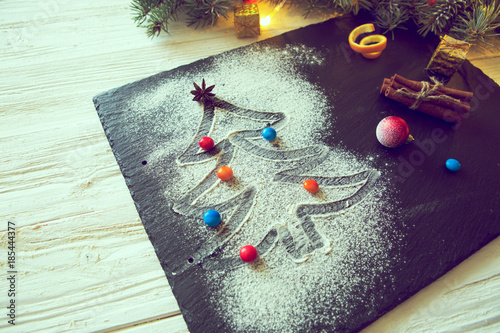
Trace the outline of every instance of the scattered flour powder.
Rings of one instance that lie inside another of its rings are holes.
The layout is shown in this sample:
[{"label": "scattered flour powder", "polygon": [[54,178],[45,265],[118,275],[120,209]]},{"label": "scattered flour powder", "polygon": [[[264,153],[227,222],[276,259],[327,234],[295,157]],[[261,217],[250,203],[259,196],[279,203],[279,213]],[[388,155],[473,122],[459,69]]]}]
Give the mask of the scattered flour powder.
[{"label": "scattered flour powder", "polygon": [[[308,259],[299,263],[291,257],[280,241],[261,259],[255,263],[228,270],[207,270],[207,288],[212,289],[212,297],[209,301],[231,329],[237,332],[296,332],[317,331],[319,327],[349,327],[352,323],[349,318],[350,313],[359,312],[369,314],[383,296],[377,290],[383,282],[379,275],[390,273],[390,267],[396,258],[389,254],[399,237],[391,233],[391,225],[394,221],[389,198],[392,194],[383,170],[375,170],[380,176],[364,199],[346,209],[326,215],[311,217],[317,230],[331,245],[310,252]],[[298,74],[297,66],[314,68],[322,65],[323,55],[317,50],[298,45],[281,48],[255,46],[214,57],[210,66],[200,66],[196,70],[163,80],[159,85],[131,99],[129,117],[151,117],[153,126],[146,135],[156,142],[157,148],[148,158],[149,169],[162,179],[166,204],[171,203],[201,183],[216,166],[216,159],[184,165],[172,163],[172,167],[162,167],[167,159],[177,159],[193,141],[203,114],[203,106],[191,100],[193,96],[188,93],[193,87],[192,82],[200,83],[203,77],[208,85],[214,84],[217,97],[240,107],[263,112],[284,114],[287,118],[278,129],[278,141],[253,140],[254,144],[268,149],[284,151],[308,147],[321,147],[321,131],[336,111],[334,105],[328,105],[323,91]],[[219,256],[223,258],[235,258],[243,245],[259,243],[273,226],[279,228],[286,226],[296,240],[304,237],[300,222],[295,214],[298,204],[316,204],[343,200],[355,194],[364,184],[325,187],[315,195],[308,193],[298,184],[277,182],[273,179],[277,173],[298,166],[302,161],[278,161],[260,158],[236,147],[231,164],[235,177],[231,182],[218,182],[196,199],[195,205],[210,206],[229,200],[249,186],[256,187],[257,193],[251,211],[239,230],[229,240]],[[308,172],[306,176],[340,177],[374,169],[372,157],[355,155],[342,147],[330,147],[327,158],[319,165]],[[236,116],[224,109],[215,109],[215,117],[209,134],[217,144],[237,131],[261,129],[266,123],[242,116]],[[196,239],[209,242],[207,228],[201,224],[185,230],[186,239]]]}]

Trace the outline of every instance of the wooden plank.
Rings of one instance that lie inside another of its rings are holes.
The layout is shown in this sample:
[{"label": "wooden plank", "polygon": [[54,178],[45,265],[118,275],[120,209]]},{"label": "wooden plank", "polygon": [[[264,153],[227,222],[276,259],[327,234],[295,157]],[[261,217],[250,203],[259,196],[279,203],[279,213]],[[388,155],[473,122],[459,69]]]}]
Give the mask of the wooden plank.
[{"label": "wooden plank", "polygon": [[498,332],[500,328],[500,319],[498,311],[494,311],[498,302],[500,282],[500,238],[497,238],[437,281],[427,287],[362,331],[364,333],[389,332],[422,332],[439,328],[439,331],[462,332],[477,330],[484,332]]},{"label": "wooden plank", "polygon": [[141,332],[162,333],[168,328],[168,332],[175,333],[188,333],[189,331],[182,317],[178,315],[173,317],[163,318],[158,319],[153,321],[149,321],[144,323],[139,323],[132,326],[121,329],[116,330],[112,330],[112,332],[129,333]]}]

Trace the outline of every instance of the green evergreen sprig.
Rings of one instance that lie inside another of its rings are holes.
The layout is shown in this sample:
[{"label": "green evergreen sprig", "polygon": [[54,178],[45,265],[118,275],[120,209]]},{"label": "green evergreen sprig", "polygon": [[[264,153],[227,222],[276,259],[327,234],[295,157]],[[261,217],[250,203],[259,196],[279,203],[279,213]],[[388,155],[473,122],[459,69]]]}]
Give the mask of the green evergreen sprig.
[{"label": "green evergreen sprig", "polygon": [[392,36],[394,39],[394,31],[396,28],[407,29],[403,24],[408,21],[411,17],[409,7],[413,5],[413,1],[403,1],[391,0],[389,1],[381,1],[375,9],[375,13],[376,23],[381,29],[385,29],[384,34],[388,32],[392,32]]},{"label": "green evergreen sprig", "polygon": [[[375,16],[376,24],[386,32],[391,32],[394,39],[394,30],[398,28],[406,29],[405,24],[411,20],[417,24],[419,33],[423,36],[433,33],[437,35],[449,34],[453,37],[469,42],[486,42],[484,37],[496,35],[495,29],[500,27],[500,0],[287,0],[285,5],[300,9],[305,17],[311,14],[352,13],[356,14],[361,10],[371,10]],[[169,24],[178,19],[181,12],[187,19],[187,25],[197,28],[217,24],[219,19],[228,19],[235,6],[241,5],[243,0],[132,0],[131,7],[134,13],[134,19],[138,26],[145,27],[148,36],[152,37],[157,36],[163,31],[168,32]],[[275,6],[280,4],[283,0],[263,0]]]},{"label": "green evergreen sprig", "polygon": [[437,0],[432,4],[421,4],[417,7],[419,12],[417,18],[417,22],[420,27],[418,31],[424,38],[430,31],[437,35],[448,32],[452,25],[457,21],[459,14],[463,13],[467,5],[465,0]]},{"label": "green evergreen sprig", "polygon": [[135,13],[134,19],[138,26],[145,26],[148,37],[158,36],[162,30],[168,33],[168,27],[169,23],[178,19],[178,13],[183,4],[183,0],[133,0],[131,7]]},{"label": "green evergreen sprig", "polygon": [[460,16],[459,20],[455,26],[451,30],[452,36],[467,42],[473,42],[478,41],[490,45],[485,39],[486,37],[500,35],[494,32],[496,28],[500,27],[500,4],[497,4],[496,1],[489,1],[489,3],[474,3],[469,11],[466,12],[464,16]]},{"label": "green evergreen sprig", "polygon": [[217,24],[218,19],[222,17],[228,20],[229,16],[229,13],[233,10],[234,6],[233,2],[229,0],[184,0],[184,6],[189,18],[188,21],[188,26],[204,27],[208,24],[213,26]]}]

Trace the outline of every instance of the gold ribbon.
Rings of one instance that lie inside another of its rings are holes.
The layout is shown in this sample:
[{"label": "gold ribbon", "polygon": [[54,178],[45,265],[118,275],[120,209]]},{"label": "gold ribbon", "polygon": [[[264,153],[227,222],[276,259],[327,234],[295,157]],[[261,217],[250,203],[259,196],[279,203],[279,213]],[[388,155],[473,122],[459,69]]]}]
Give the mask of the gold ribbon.
[{"label": "gold ribbon", "polygon": [[[470,45],[469,43],[454,39],[454,38],[447,36],[443,36],[445,37],[441,37],[441,40],[442,46],[448,47],[452,49],[452,51],[458,49],[465,52],[468,52]],[[447,37],[456,41],[458,41],[455,43],[451,42],[447,40]]]}]

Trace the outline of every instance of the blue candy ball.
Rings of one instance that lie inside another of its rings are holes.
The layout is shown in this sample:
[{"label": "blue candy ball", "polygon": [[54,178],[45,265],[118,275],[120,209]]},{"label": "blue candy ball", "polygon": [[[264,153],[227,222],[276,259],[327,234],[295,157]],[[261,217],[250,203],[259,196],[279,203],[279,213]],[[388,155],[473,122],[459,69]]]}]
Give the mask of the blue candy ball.
[{"label": "blue candy ball", "polygon": [[203,219],[206,225],[213,227],[218,225],[220,223],[221,219],[221,215],[215,210],[209,210],[205,212],[203,216]]},{"label": "blue candy ball", "polygon": [[275,130],[273,128],[269,127],[262,129],[262,135],[266,140],[271,141],[275,139],[277,135]]},{"label": "blue candy ball", "polygon": [[460,170],[461,166],[459,162],[455,159],[448,159],[446,162],[446,168],[450,170],[455,172]]}]

